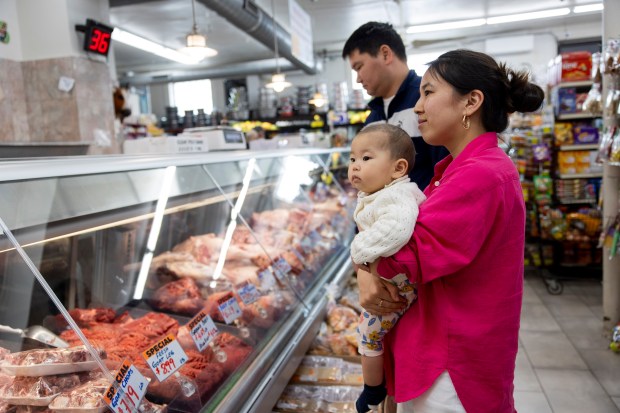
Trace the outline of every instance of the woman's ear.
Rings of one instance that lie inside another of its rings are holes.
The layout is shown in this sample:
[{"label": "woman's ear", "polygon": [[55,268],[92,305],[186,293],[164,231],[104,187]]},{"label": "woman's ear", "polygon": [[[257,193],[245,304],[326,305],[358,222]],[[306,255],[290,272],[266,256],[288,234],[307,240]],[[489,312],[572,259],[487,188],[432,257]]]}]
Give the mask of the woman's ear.
[{"label": "woman's ear", "polygon": [[479,89],[474,89],[469,93],[466,104],[467,114],[469,116],[475,112],[481,107],[484,100],[484,95]]},{"label": "woman's ear", "polygon": [[405,158],[401,158],[395,161],[394,168],[392,175],[392,179],[396,179],[401,177],[407,175],[408,169],[408,162]]}]

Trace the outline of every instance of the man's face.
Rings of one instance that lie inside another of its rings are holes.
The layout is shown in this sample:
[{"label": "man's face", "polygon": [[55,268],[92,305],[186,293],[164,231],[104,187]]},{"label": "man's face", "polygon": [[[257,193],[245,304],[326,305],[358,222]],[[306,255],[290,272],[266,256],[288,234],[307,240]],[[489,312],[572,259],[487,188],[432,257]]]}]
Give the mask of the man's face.
[{"label": "man's face", "polygon": [[349,56],[349,61],[352,69],[357,73],[357,77],[356,81],[361,84],[368,94],[374,97],[390,97],[388,96],[383,96],[387,86],[383,84],[385,79],[384,72],[385,66],[381,51],[374,57],[367,53],[360,53],[358,49],[355,49]]}]

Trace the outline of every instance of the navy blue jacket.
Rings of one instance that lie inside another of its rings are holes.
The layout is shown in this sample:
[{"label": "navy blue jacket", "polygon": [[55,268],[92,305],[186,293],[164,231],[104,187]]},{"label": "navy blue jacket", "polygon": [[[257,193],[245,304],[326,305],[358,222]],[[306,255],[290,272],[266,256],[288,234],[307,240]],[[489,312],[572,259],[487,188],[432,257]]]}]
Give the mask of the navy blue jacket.
[{"label": "navy blue jacket", "polygon": [[422,138],[418,128],[417,115],[413,112],[413,108],[420,96],[419,91],[421,78],[411,69],[407,77],[388,106],[388,115],[386,119],[382,97],[377,97],[371,100],[368,105],[372,111],[365,121],[365,125],[377,122],[397,125],[407,132],[412,138],[416,151],[416,157],[414,167],[409,174],[412,181],[418,184],[420,189],[424,190],[431,180],[434,174],[434,165],[450,153],[442,146],[430,146]]}]

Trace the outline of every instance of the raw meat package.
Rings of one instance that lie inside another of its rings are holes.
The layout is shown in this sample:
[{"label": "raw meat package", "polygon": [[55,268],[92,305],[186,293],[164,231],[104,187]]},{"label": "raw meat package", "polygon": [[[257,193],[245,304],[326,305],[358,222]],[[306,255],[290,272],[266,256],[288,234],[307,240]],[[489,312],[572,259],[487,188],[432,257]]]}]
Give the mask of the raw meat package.
[{"label": "raw meat package", "polygon": [[82,385],[69,391],[63,392],[53,399],[49,406],[51,410],[59,412],[84,413],[99,413],[106,410],[107,406],[102,396],[111,384],[106,378],[101,378]]},{"label": "raw meat package", "polygon": [[[97,365],[88,350],[83,346],[77,346],[79,347],[47,349],[38,349],[8,354],[0,363],[0,370],[7,374],[18,376],[37,376],[54,375],[84,371],[89,371],[95,369]],[[105,358],[105,352],[98,349],[100,358]]]},{"label": "raw meat package", "polygon": [[78,373],[33,377],[22,376],[13,378],[12,382],[5,385],[0,389],[0,399],[8,402],[13,405],[46,406],[61,392],[70,390],[86,382],[90,381],[100,373],[94,371],[92,374],[88,373]]}]

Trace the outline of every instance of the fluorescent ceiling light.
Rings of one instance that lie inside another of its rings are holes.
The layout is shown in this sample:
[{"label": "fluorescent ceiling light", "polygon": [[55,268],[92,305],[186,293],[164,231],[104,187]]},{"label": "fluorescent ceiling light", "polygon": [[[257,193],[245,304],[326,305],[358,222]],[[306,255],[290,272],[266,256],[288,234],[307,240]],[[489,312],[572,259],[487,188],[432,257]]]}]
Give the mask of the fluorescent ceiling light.
[{"label": "fluorescent ceiling light", "polygon": [[493,24],[506,23],[520,21],[539,19],[552,17],[556,17],[566,15],[570,13],[570,8],[559,8],[557,9],[546,10],[542,11],[525,13],[509,15],[493,17],[487,18],[487,24]]},{"label": "fluorescent ceiling light", "polygon": [[113,40],[142,50],[183,64],[197,64],[201,60],[173,49],[161,45],[136,35],[115,27],[112,34],[112,38]]},{"label": "fluorescent ceiling light", "polygon": [[[420,33],[471,27],[476,27],[484,25],[497,24],[538,19],[564,16],[571,13],[570,7],[561,8],[532,12],[509,15],[497,16],[493,17],[458,21],[445,22],[433,24],[411,26],[406,29],[408,34]],[[573,13],[581,13],[599,11],[603,10],[604,7],[602,3],[595,3],[586,5],[573,7]]]},{"label": "fluorescent ceiling light", "polygon": [[604,4],[600,3],[596,3],[598,4],[591,4],[579,6],[575,6],[573,9],[573,13],[577,13],[575,14],[581,13],[598,11],[602,11],[604,8]]},{"label": "fluorescent ceiling light", "polygon": [[486,23],[486,19],[480,18],[482,19],[475,19],[449,22],[433,24],[413,26],[408,27],[406,31],[410,34],[416,33],[420,33],[445,30],[461,28],[482,26]]}]

